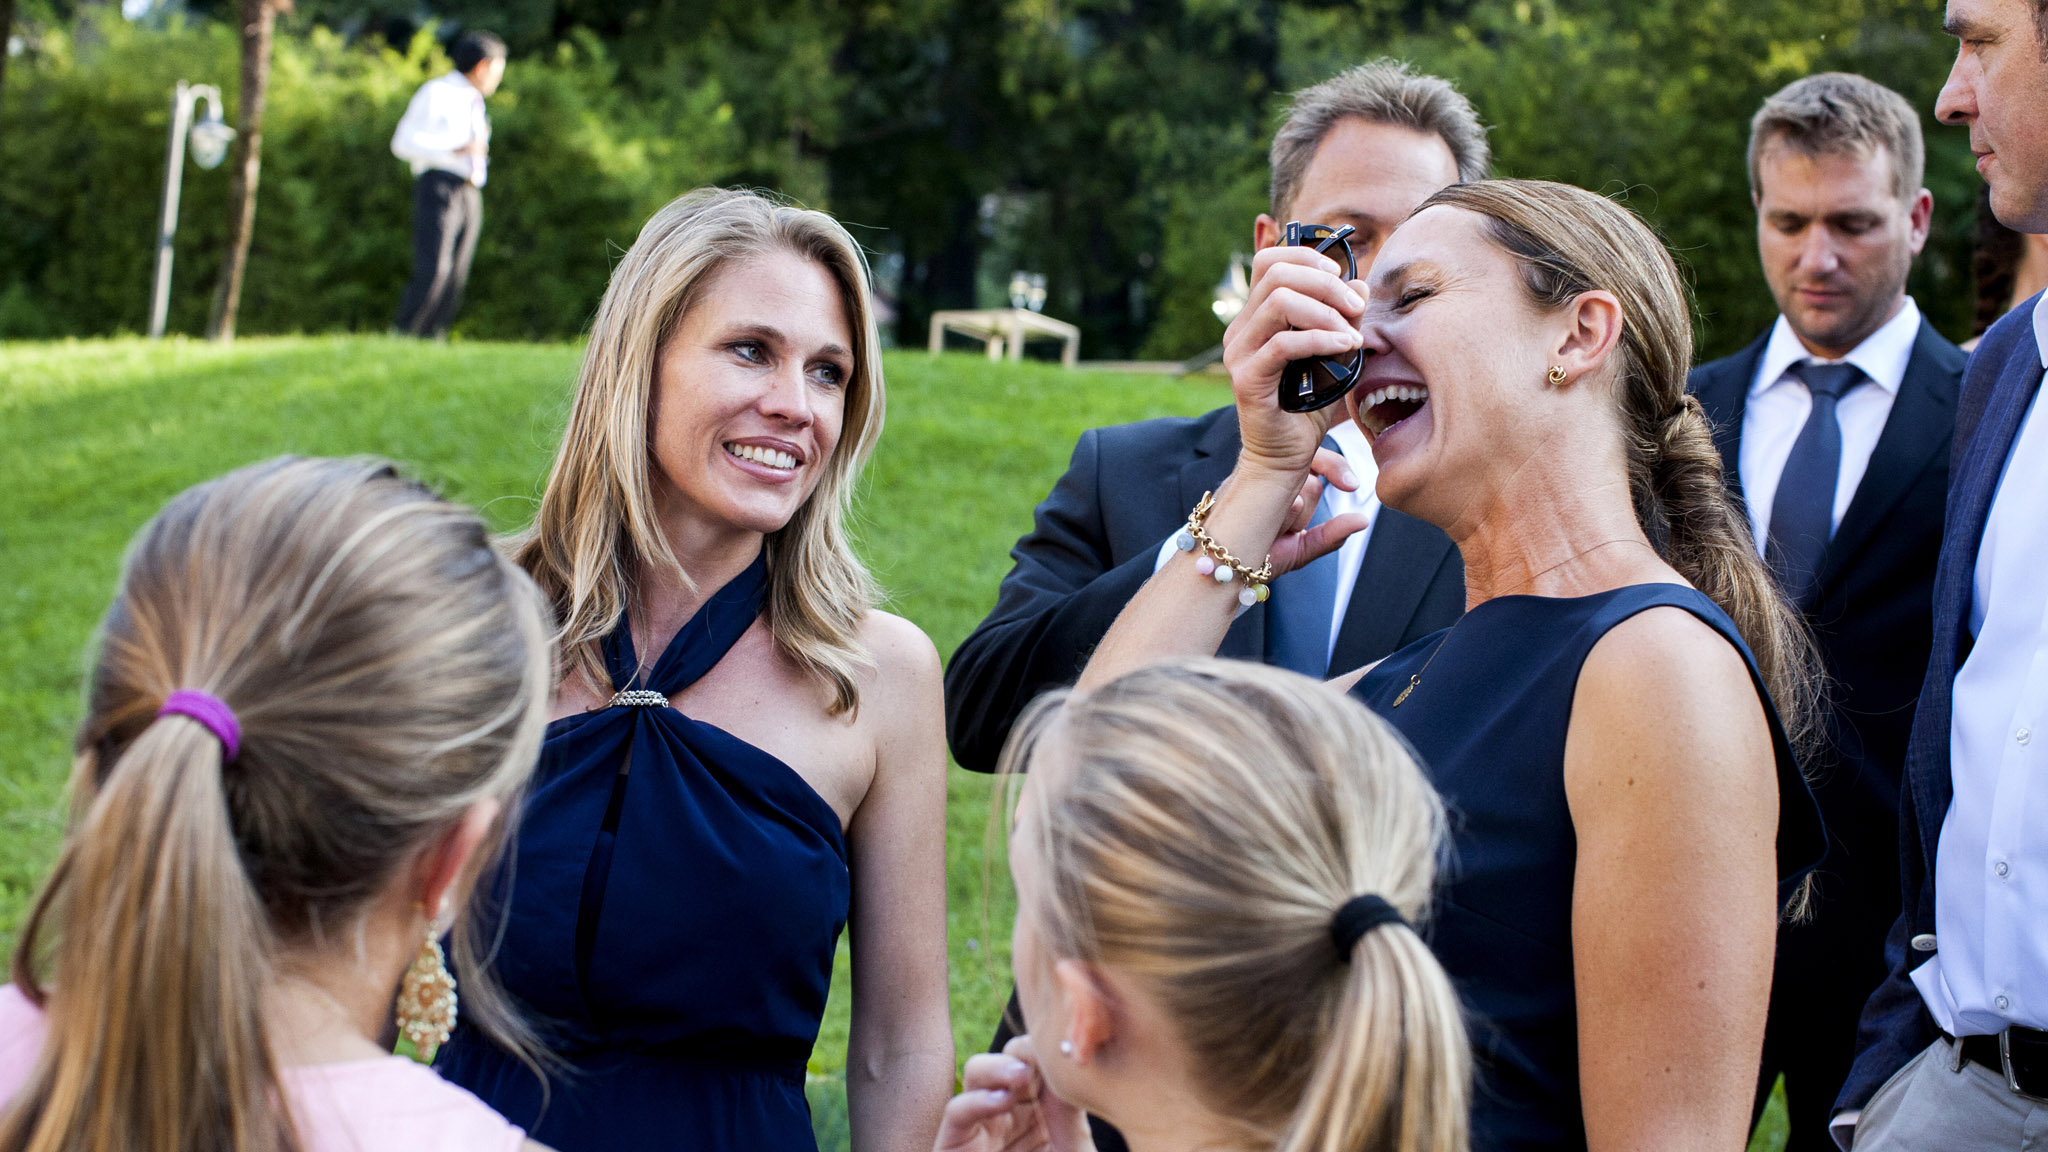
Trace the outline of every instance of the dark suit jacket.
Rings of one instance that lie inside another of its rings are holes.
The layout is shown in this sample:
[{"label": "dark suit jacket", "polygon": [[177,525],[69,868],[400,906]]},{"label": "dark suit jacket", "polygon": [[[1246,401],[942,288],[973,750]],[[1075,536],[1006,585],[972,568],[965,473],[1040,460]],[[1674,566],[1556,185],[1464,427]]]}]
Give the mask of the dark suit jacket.
[{"label": "dark suit jacket", "polygon": [[1837,1101],[1837,1110],[1861,1108],[1887,1079],[1935,1039],[1935,1026],[1908,974],[1933,953],[1910,949],[1912,937],[1935,932],[1935,866],[1938,836],[1952,797],[1950,750],[1953,680],[1971,648],[1968,624],[1976,559],[1999,478],[2043,373],[2031,322],[2037,297],[2022,304],[1993,326],[1969,360],[1958,404],[1954,446],[1956,455],[1934,588],[1933,646],[1907,749],[1900,827],[1902,912],[1886,941],[1887,979],[1870,998],[1860,1023],[1857,1061]]},{"label": "dark suit jacket", "polygon": [[[1167,418],[1090,430],[1078,442],[1069,468],[1036,510],[1034,528],[1012,549],[1014,567],[1001,583],[996,607],[954,653],[945,674],[948,738],[957,762],[974,771],[992,771],[1012,725],[1033,698],[1048,689],[1071,683],[1116,617],[1154,571],[1158,547],[1180,525],[1205,490],[1214,490],[1234,467],[1241,444],[1234,409],[1225,407],[1196,418]],[[1441,530],[1390,509],[1382,509],[1372,532],[1333,657],[1332,670],[1349,671],[1455,621],[1464,609],[1464,585],[1461,558]],[[1258,660],[1264,655],[1266,606],[1260,603],[1237,618],[1218,655]]]},{"label": "dark suit jacket", "polygon": [[[1829,740],[1806,768],[1828,826],[1831,852],[1818,877],[1823,899],[1830,894],[1830,874],[1880,917],[1871,931],[1878,932],[1897,915],[1897,824],[1903,763],[1914,710],[1926,671],[1933,623],[1932,591],[1949,481],[1950,446],[1965,355],[1923,320],[1896,399],[1855,495],[1824,557],[1818,588],[1807,611],[1829,681]],[[1768,335],[1739,353],[1695,369],[1688,384],[1709,415],[1730,488],[1740,500],[1739,448],[1746,402]]]}]

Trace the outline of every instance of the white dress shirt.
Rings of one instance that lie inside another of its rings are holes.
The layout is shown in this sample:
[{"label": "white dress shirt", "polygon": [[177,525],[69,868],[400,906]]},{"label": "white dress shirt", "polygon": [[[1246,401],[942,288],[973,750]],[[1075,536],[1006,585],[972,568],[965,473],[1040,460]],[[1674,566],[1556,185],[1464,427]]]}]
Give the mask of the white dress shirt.
[{"label": "white dress shirt", "polygon": [[[1952,1035],[1991,1034],[2013,1025],[2048,1028],[2048,574],[2048,519],[2041,511],[2048,488],[2048,418],[2037,392],[2013,445],[1993,500],[1978,551],[1968,623],[1976,642],[1954,679],[1951,736],[1953,799],[1941,827],[1935,865],[1937,953],[1911,975],[1937,1024]],[[2032,317],[2038,352],[2048,366],[2048,313],[2037,303]]]},{"label": "white dress shirt", "polygon": [[420,86],[394,132],[390,148],[395,156],[408,162],[415,178],[431,170],[448,172],[481,187],[487,182],[487,157],[472,157],[465,149],[474,140],[488,145],[490,131],[483,94],[461,72],[451,71]]},{"label": "white dress shirt", "polygon": [[[1366,518],[1367,527],[1346,538],[1336,554],[1338,569],[1325,662],[1333,653],[1361,566],[1373,524],[1377,523],[1380,506],[1375,492],[1377,465],[1364,432],[1349,418],[1341,418],[1328,432],[1359,482],[1356,492],[1346,492],[1333,485],[1325,485],[1325,499],[1331,517],[1354,512]],[[1159,547],[1155,561],[1155,572],[1164,567],[1176,551],[1170,535]],[[1330,669],[1334,673],[1351,671],[1347,669]]]},{"label": "white dress shirt", "polygon": [[1840,361],[1820,361],[1809,353],[1781,314],[1763,351],[1745,406],[1738,458],[1738,470],[1755,544],[1761,556],[1767,547],[1770,512],[1785,465],[1813,406],[1810,392],[1792,369],[1803,362],[1855,364],[1870,379],[1845,392],[1836,404],[1836,416],[1841,436],[1840,470],[1835,491],[1832,526],[1839,527],[1859,485],[1902,383],[1922,319],[1915,301],[1906,296],[1899,312]]}]

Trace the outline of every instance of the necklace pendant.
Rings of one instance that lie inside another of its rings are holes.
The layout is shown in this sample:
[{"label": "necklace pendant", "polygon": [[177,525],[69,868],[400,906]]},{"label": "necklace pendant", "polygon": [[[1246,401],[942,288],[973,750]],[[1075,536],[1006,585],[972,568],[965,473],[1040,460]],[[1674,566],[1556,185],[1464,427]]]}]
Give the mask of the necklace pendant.
[{"label": "necklace pendant", "polygon": [[1420,674],[1412,675],[1410,681],[1391,703],[1390,707],[1397,708],[1406,700],[1419,684]]}]

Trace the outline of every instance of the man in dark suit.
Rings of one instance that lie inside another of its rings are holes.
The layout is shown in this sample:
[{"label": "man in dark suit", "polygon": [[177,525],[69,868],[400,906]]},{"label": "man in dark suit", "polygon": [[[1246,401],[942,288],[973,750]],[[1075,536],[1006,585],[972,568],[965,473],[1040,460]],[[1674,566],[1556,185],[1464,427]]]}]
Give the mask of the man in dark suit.
[{"label": "man in dark suit", "polygon": [[[1013,723],[1038,694],[1071,683],[1123,608],[1166,557],[1172,538],[1204,491],[1215,489],[1236,465],[1240,442],[1235,410],[1229,406],[1192,419],[1175,418],[1090,430],[1078,442],[1069,468],[1035,512],[1034,529],[1017,543],[994,610],[955,651],[945,674],[948,739],[956,761],[973,771],[993,771]],[[1362,278],[1383,239],[1423,200],[1451,182],[1485,178],[1491,161],[1484,130],[1469,103],[1447,82],[1383,59],[1348,70],[1296,96],[1271,148],[1272,214],[1257,217],[1253,238],[1260,249],[1278,243],[1285,220],[1355,227],[1351,245]],[[1327,488],[1318,516],[1361,513],[1370,523],[1339,550],[1273,582],[1271,599],[1247,609],[1231,627],[1218,655],[1268,662],[1320,677],[1357,668],[1454,622],[1464,610],[1463,563],[1442,530],[1379,505],[1371,490],[1377,469],[1361,431],[1342,420],[1330,439],[1361,480],[1356,494]],[[1122,1136],[1098,1122],[1095,1135],[1100,1152],[1123,1152]],[[992,1046],[998,1051],[1009,1038],[1017,1008],[1014,998]]]},{"label": "man in dark suit", "polygon": [[1790,1109],[1790,1151],[1831,1149],[1828,1120],[1855,1053],[1855,1022],[1868,995],[1884,978],[1883,939],[1897,913],[1898,802],[1910,720],[1928,659],[1934,570],[1948,485],[1949,446],[1964,355],[1923,320],[1905,288],[1909,266],[1927,238],[1933,200],[1921,185],[1923,150],[1918,117],[1905,98],[1863,77],[1832,73],[1801,79],[1768,99],[1752,121],[1749,162],[1763,271],[1782,313],[1771,331],[1734,356],[1697,368],[1690,382],[1712,421],[1730,486],[1744,499],[1760,549],[1813,629],[1831,686],[1826,748],[1806,766],[1834,848],[1819,877],[1817,910],[1811,920],[1781,928],[1758,1097],[1759,1110],[1781,1072]]},{"label": "man in dark suit", "polygon": [[[2048,317],[2038,296],[2013,309],[1989,331],[1969,362],[1957,407],[1953,471],[1935,580],[1932,651],[1907,750],[1901,820],[1901,914],[1884,942],[1888,974],[1863,1011],[1857,1058],[1837,1103],[1836,1143],[1863,1152],[2014,1149],[2033,1145],[2048,1128],[2048,773],[2048,517],[2048,414],[2037,401],[2048,356]],[[2021,233],[2048,233],[2048,12],[2031,0],[1949,0],[1946,27],[1961,45],[1935,111],[1945,123],[1966,125],[1999,222]]]},{"label": "man in dark suit", "polygon": [[[1070,684],[1120,611],[1157,567],[1197,500],[1232,472],[1240,446],[1235,410],[1226,407],[1192,419],[1163,419],[1092,430],[1080,437],[1069,468],[1035,512],[1034,529],[1017,543],[994,610],[953,654],[945,678],[949,743],[960,765],[991,772],[1014,721],[1046,689]],[[1261,249],[1278,242],[1285,219],[1357,228],[1351,244],[1362,277],[1383,238],[1429,195],[1455,181],[1485,177],[1490,160],[1483,129],[1468,102],[1448,83],[1383,59],[1347,71],[1297,95],[1272,145],[1272,214],[1257,217],[1254,240]],[[1328,489],[1323,507],[1329,515],[1358,511],[1371,523],[1340,550],[1274,582],[1272,599],[1246,610],[1233,626],[1218,654],[1273,663],[1320,677],[1357,668],[1457,619],[1464,607],[1463,564],[1442,531],[1379,505],[1371,490],[1376,470],[1362,433],[1342,421],[1331,437],[1361,480],[1357,494]]]}]

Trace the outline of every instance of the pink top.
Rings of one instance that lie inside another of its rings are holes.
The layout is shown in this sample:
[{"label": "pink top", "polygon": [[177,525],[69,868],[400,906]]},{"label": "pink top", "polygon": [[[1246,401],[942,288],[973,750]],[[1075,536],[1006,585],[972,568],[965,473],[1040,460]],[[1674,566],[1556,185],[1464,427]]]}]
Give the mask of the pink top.
[{"label": "pink top", "polygon": [[[445,1081],[428,1068],[396,1054],[391,1057],[285,1068],[281,1074],[293,1115],[308,1152],[359,1152],[402,1148],[455,1152],[518,1152],[526,1136],[471,1093]],[[0,986],[0,1106],[12,1098],[34,1070],[47,1028],[43,1013],[13,985]]]}]

